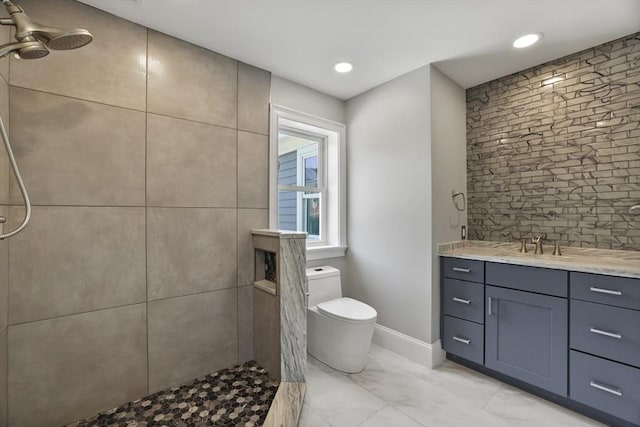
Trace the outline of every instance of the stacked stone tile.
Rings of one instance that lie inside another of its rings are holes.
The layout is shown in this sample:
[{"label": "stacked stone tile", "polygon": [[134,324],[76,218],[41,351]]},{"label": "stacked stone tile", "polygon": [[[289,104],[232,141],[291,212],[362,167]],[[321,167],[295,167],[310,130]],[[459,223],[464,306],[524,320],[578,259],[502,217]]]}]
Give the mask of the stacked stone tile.
[{"label": "stacked stone tile", "polygon": [[629,207],[640,203],[640,32],[632,35],[589,49],[471,88],[467,90],[467,148],[469,211],[469,238],[478,240],[511,241],[542,233],[549,240],[557,240],[563,245],[619,249],[640,250],[640,215],[629,214]]}]

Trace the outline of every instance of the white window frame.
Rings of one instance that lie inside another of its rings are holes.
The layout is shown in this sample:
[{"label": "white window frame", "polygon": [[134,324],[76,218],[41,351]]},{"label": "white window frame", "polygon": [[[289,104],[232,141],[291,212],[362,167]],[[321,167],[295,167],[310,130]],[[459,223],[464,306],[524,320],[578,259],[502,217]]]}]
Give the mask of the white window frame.
[{"label": "white window frame", "polygon": [[271,228],[278,229],[278,136],[280,128],[322,138],[318,148],[318,179],[321,207],[320,220],[320,225],[322,240],[318,241],[307,241],[307,260],[313,260],[344,256],[347,246],[346,211],[346,129],[344,124],[332,121],[277,105],[272,104],[270,117],[269,178],[270,195],[269,200],[269,220]]}]

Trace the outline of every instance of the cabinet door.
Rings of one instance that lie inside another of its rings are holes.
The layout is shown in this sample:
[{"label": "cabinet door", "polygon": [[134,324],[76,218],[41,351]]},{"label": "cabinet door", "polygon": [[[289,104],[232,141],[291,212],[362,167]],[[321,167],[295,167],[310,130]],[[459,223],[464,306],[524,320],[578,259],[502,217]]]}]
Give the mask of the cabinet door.
[{"label": "cabinet door", "polygon": [[563,298],[554,297],[526,292],[487,286],[485,306],[485,365],[489,368],[541,388],[567,397],[568,357],[568,301]]}]

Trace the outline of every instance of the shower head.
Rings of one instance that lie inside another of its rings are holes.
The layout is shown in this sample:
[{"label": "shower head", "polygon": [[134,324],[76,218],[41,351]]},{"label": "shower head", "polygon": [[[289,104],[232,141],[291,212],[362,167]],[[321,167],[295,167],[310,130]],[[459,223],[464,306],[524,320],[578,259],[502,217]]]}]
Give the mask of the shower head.
[{"label": "shower head", "polygon": [[82,47],[88,44],[93,40],[93,36],[85,29],[81,29],[63,30],[55,29],[55,31],[39,32],[39,36],[35,36],[39,39],[46,40],[46,47],[53,50],[68,50]]},{"label": "shower head", "polygon": [[[25,59],[36,59],[47,55],[49,49],[54,50],[66,50],[79,48],[88,44],[93,40],[93,36],[86,29],[63,29],[45,26],[37,23],[30,19],[21,7],[13,4],[11,0],[2,0],[10,15],[10,18],[0,19],[0,25],[12,25],[16,27],[15,38],[20,42],[35,42],[40,44],[40,46],[32,45],[27,48],[15,49],[19,57]],[[0,46],[0,50],[6,46],[15,45],[10,43],[10,45]]]},{"label": "shower head", "polygon": [[10,43],[0,46],[0,59],[11,53],[15,53],[16,56],[21,59],[37,59],[49,55],[49,51],[40,41],[25,41],[23,42],[16,42]]}]

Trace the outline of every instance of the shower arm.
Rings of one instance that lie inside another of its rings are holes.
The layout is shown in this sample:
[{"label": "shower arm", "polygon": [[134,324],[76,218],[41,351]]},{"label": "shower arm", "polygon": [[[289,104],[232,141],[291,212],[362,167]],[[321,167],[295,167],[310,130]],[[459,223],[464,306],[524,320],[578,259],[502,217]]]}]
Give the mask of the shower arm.
[{"label": "shower arm", "polygon": [[[8,18],[0,18],[0,25],[6,25],[15,26],[15,21],[10,17]],[[8,9],[11,7],[15,7],[15,5],[9,0],[2,0],[3,5],[7,8],[10,13],[12,12]]]},{"label": "shower arm", "polygon": [[[0,136],[1,136],[12,168],[25,204],[25,215],[21,224],[14,230],[5,234],[0,234],[0,241],[18,234],[25,228],[29,222],[31,215],[31,205],[27,191],[17,165],[4,124],[0,117]],[[3,233],[2,229],[6,218],[0,216],[0,233]]]},{"label": "shower arm", "polygon": [[[11,15],[17,12],[23,12],[23,9],[19,6],[13,4],[11,0],[2,0],[3,5],[6,7],[7,11]],[[11,16],[7,18],[0,18],[0,25],[10,25],[15,26],[15,20]]]}]

